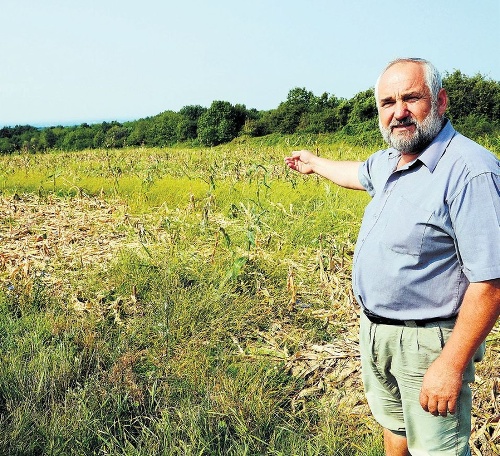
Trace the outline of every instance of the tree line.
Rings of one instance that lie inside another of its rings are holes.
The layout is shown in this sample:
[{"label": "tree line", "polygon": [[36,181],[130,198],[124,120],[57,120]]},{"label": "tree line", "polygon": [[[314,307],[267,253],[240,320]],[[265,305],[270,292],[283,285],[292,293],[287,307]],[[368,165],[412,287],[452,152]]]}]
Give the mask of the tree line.
[{"label": "tree line", "polygon": [[[368,140],[378,138],[378,121],[373,89],[369,89],[359,93],[350,99],[338,98],[327,93],[317,96],[304,88],[294,88],[288,92],[287,99],[274,109],[263,111],[248,109],[242,104],[233,105],[226,101],[214,101],[209,108],[197,105],[184,106],[179,112],[166,111],[154,116],[128,122],[104,122],[90,125],[86,123],[68,127],[61,126],[38,128],[30,125],[0,128],[0,153],[6,154],[18,152],[37,152],[55,149],[73,151],[91,148],[118,148],[130,146],[166,147],[181,143],[190,143],[194,145],[213,146],[228,142],[241,135],[257,137],[273,134],[324,134],[339,133],[343,135],[357,137],[362,136]],[[457,70],[443,78],[443,83],[450,97],[450,105],[446,115],[462,133],[475,138],[485,135],[500,133],[500,82],[489,79],[479,74],[469,77]]]}]

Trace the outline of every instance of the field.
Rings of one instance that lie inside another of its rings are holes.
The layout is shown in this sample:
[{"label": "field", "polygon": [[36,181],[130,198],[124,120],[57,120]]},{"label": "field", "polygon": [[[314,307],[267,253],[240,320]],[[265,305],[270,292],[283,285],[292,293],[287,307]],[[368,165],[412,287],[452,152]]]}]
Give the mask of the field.
[{"label": "field", "polygon": [[[371,417],[364,399],[360,377],[357,340],[358,308],[350,289],[351,256],[368,194],[346,191],[314,176],[303,177],[286,170],[282,158],[295,148],[307,147],[324,156],[346,159],[364,159],[371,150],[344,144],[324,145],[301,140],[296,143],[237,140],[230,145],[204,149],[191,148],[103,150],[68,153],[24,154],[0,157],[0,455],[383,455],[381,430]],[[500,326],[490,333],[486,360],[479,365],[474,390],[474,427],[471,440],[476,454],[496,454],[500,446]]]}]

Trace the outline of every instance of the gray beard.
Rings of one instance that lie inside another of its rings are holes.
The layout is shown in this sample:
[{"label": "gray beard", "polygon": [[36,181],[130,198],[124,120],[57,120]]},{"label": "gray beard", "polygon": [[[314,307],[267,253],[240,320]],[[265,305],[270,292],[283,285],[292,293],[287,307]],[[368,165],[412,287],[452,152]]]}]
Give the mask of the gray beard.
[{"label": "gray beard", "polygon": [[[428,146],[441,130],[443,122],[443,117],[438,114],[436,104],[433,103],[431,110],[425,119],[420,123],[409,117],[400,121],[392,121],[389,127],[383,127],[379,121],[379,128],[386,143],[391,147],[399,151],[403,154],[414,154],[419,153]],[[391,127],[400,125],[415,125],[416,129],[413,134],[406,136],[393,136]]]}]

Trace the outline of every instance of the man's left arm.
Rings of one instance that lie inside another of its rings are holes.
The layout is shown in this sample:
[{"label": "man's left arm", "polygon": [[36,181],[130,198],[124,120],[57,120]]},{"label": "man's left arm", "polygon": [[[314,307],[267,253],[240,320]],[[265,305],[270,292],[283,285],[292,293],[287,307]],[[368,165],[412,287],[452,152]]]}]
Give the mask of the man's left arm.
[{"label": "man's left arm", "polygon": [[462,376],[469,362],[481,344],[495,324],[500,314],[500,278],[482,282],[470,283],[463,300],[456,324],[440,355],[430,366],[424,377],[420,397],[420,402],[423,409],[435,415],[446,416],[448,412],[455,413],[457,402],[462,386]]}]

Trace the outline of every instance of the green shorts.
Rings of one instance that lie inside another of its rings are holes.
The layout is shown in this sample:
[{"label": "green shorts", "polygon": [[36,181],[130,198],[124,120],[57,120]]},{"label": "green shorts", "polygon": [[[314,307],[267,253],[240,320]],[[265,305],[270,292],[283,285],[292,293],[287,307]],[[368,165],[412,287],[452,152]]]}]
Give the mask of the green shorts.
[{"label": "green shorts", "polygon": [[420,327],[374,324],[362,313],[360,328],[360,344],[363,382],[368,403],[375,418],[384,428],[407,438],[409,450],[413,456],[424,455],[442,455],[464,456],[470,454],[469,442],[471,427],[471,391],[468,383],[474,381],[475,372],[474,361],[480,360],[484,354],[484,343],[469,364],[463,376],[463,384],[455,414],[449,414],[445,417],[432,415],[421,408],[419,397],[423,377],[429,366],[439,355],[454,326],[454,321],[436,322]]}]

